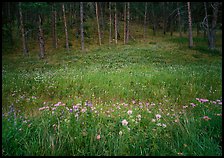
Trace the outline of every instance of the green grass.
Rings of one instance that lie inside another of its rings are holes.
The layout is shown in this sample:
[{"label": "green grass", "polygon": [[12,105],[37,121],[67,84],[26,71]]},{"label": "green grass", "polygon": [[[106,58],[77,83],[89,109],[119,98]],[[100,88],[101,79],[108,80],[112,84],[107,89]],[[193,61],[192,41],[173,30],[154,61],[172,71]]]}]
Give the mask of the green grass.
[{"label": "green grass", "polygon": [[[220,50],[211,51],[206,48],[206,40],[199,37],[195,39],[196,46],[192,49],[187,49],[187,38],[167,37],[153,37],[156,39],[145,42],[132,42],[127,45],[104,45],[100,47],[93,47],[85,52],[74,49],[67,53],[64,49],[52,50],[47,51],[47,58],[39,61],[36,50],[31,51],[30,57],[24,57],[16,52],[3,55],[2,84],[2,109],[4,116],[2,116],[2,149],[3,155],[109,155],[147,155],[151,156],[166,155],[184,155],[188,156],[209,155],[222,156],[221,135],[221,117],[217,114],[221,113],[222,107],[218,101],[211,103],[218,99],[222,100],[222,80],[221,73],[222,58]],[[86,107],[84,103],[88,100],[92,103],[93,107],[87,107],[87,112],[80,112]],[[66,108],[70,109],[80,103],[78,111],[70,113]],[[53,107],[57,102],[62,102],[66,106],[58,107],[54,112]],[[200,103],[194,98],[205,98],[210,101],[204,103]],[[128,126],[122,126],[121,121],[125,119],[129,122]],[[160,114],[162,118],[153,123],[156,114]],[[48,110],[39,111],[38,109],[44,106],[49,106]],[[133,110],[132,116],[127,114],[127,110]],[[166,127],[158,126],[158,122],[166,125]],[[206,121],[203,116],[209,116],[210,120]],[[190,103],[196,103],[195,107],[191,107]],[[97,134],[101,136],[100,140],[96,139]],[[135,105],[131,102],[135,100]],[[141,119],[136,116],[141,115]],[[121,130],[122,135],[118,135]]]}]

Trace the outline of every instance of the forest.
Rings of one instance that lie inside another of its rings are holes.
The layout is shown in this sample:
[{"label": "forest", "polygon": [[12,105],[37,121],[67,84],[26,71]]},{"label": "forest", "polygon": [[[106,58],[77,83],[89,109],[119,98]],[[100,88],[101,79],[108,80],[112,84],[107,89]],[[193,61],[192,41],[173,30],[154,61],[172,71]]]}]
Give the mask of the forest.
[{"label": "forest", "polygon": [[222,2],[2,2],[2,156],[222,156]]}]

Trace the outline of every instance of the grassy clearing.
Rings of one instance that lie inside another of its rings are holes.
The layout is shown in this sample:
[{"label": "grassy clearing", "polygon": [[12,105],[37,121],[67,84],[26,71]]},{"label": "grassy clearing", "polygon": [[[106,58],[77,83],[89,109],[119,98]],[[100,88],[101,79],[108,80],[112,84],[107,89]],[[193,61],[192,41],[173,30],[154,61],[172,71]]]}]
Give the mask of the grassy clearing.
[{"label": "grassy clearing", "polygon": [[[221,155],[221,121],[222,99],[221,54],[219,50],[212,52],[206,49],[205,45],[206,41],[201,38],[197,38],[198,45],[191,49],[186,48],[187,42],[185,38],[168,37],[158,38],[144,43],[133,42],[129,45],[105,45],[99,48],[88,49],[85,53],[78,51],[50,50],[45,60],[37,60],[36,52],[32,52],[30,57],[25,58],[14,53],[3,56],[2,83],[2,108],[3,114],[2,119],[2,145],[3,155],[125,155],[189,155],[193,156],[202,155]],[[209,101],[199,101],[195,98],[205,98]],[[125,120],[129,122],[127,126],[121,124]],[[47,107],[43,110],[38,109],[42,107]],[[156,117],[158,113],[162,118]],[[87,100],[90,104],[86,104]]]}]

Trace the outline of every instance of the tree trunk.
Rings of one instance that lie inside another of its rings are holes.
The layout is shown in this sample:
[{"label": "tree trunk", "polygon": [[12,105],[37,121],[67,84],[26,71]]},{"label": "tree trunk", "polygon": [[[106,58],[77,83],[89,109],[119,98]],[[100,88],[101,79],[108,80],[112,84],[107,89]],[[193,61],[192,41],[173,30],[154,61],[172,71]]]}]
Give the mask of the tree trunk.
[{"label": "tree trunk", "polygon": [[145,9],[144,22],[144,32],[143,36],[144,38],[144,42],[146,40],[146,36],[147,32],[146,34],[146,29],[147,15],[147,1],[145,4]]},{"label": "tree trunk", "polygon": [[187,2],[188,10],[188,16],[189,28],[188,32],[189,30],[189,47],[192,48],[193,46],[193,42],[192,29],[192,24],[191,13],[190,2]]},{"label": "tree trunk", "polygon": [[98,4],[98,2],[95,2],[96,8],[96,16],[97,22],[98,32],[99,42],[100,47],[101,45],[101,34],[100,30],[99,17]]},{"label": "tree trunk", "polygon": [[43,35],[42,24],[42,20],[40,14],[38,15],[39,21],[39,28],[38,32],[39,30],[38,34],[39,44],[40,51],[39,55],[40,59],[43,59],[45,55],[45,44]]},{"label": "tree trunk", "polygon": [[204,30],[204,38],[206,38],[206,32],[207,30],[208,42],[208,46],[210,46],[210,34],[209,25],[207,11],[207,7],[206,2],[204,2],[205,14],[205,22],[206,30]]},{"label": "tree trunk", "polygon": [[114,15],[115,29],[115,43],[117,44],[118,41],[117,40],[118,35],[117,26],[117,16],[116,5],[116,1],[115,3],[114,6],[115,4],[114,9],[114,13],[115,11]]},{"label": "tree trunk", "polygon": [[52,6],[52,43],[53,41],[52,45],[53,43],[53,48],[57,48],[58,44],[57,45],[57,40],[56,25],[56,21],[57,13],[55,9],[54,11],[54,3]]},{"label": "tree trunk", "polygon": [[23,23],[23,18],[21,6],[21,2],[19,2],[19,13],[20,17],[21,31],[22,37],[23,47],[23,51],[25,56],[28,55],[29,55],[28,52],[27,44],[25,35],[25,31]]},{"label": "tree trunk", "polygon": [[[98,7],[98,10],[100,10],[100,15],[102,15],[100,16],[101,18],[100,18],[101,20],[100,21],[101,21],[101,39],[103,39],[103,35],[104,35],[104,15],[103,15],[103,4],[104,2],[99,2],[100,5],[99,5],[100,7]],[[99,9],[100,8],[100,9]]]},{"label": "tree trunk", "polygon": [[126,12],[126,2],[124,2],[124,44],[126,44],[126,28],[127,30],[126,26],[127,27],[126,19],[127,21]]},{"label": "tree trunk", "polygon": [[177,2],[178,8],[177,12],[178,10],[178,16],[179,30],[179,37],[182,37],[182,31],[181,20],[180,9],[179,2]]},{"label": "tree trunk", "polygon": [[81,35],[81,50],[84,51],[84,35],[83,22],[83,2],[80,2],[80,20],[81,24],[80,22],[80,27],[81,33],[80,31]]},{"label": "tree trunk", "polygon": [[127,37],[126,42],[127,44],[129,41],[129,36],[130,32],[129,29],[129,25],[130,19],[129,21],[130,17],[130,2],[127,2],[127,26],[126,33],[127,31],[126,35],[127,36],[126,39]]},{"label": "tree trunk", "polygon": [[153,34],[155,37],[156,33],[156,20],[154,10],[154,3],[152,3],[152,9],[153,23]]},{"label": "tree trunk", "polygon": [[66,48],[68,52],[69,50],[69,43],[68,36],[67,25],[65,12],[64,2],[62,5],[63,16],[64,22],[64,26],[66,41]]},{"label": "tree trunk", "polygon": [[210,43],[209,48],[213,50],[214,48],[215,50],[215,42],[216,28],[217,21],[218,11],[219,3],[221,2],[214,2],[213,7],[212,23],[211,25],[210,32],[210,37],[209,42],[210,40],[209,45]]},{"label": "tree trunk", "polygon": [[166,11],[165,2],[162,2],[163,6],[163,33],[165,36],[166,32]]},{"label": "tree trunk", "polygon": [[109,38],[109,44],[111,44],[112,40],[112,22],[111,9],[111,2],[109,2],[109,6],[110,20],[110,25]]}]

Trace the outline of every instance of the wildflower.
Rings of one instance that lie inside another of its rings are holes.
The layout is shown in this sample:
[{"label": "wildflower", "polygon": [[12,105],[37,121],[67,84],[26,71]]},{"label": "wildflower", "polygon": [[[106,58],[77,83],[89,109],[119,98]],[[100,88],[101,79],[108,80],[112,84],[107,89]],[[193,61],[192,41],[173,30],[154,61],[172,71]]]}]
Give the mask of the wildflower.
[{"label": "wildflower", "polygon": [[189,104],[193,107],[197,106],[193,103],[191,103]]},{"label": "wildflower", "polygon": [[134,100],[132,100],[132,103],[135,104],[137,102]]},{"label": "wildflower", "polygon": [[157,114],[156,117],[157,120],[161,118],[161,115]]},{"label": "wildflower", "polygon": [[68,111],[72,113],[74,111],[71,109]]},{"label": "wildflower", "polygon": [[218,116],[222,116],[222,114],[215,114]]},{"label": "wildflower", "polygon": [[152,119],[152,122],[156,122],[156,120],[154,119]]},{"label": "wildflower", "polygon": [[167,125],[166,124],[162,124],[162,125],[165,129]]},{"label": "wildflower", "polygon": [[101,136],[100,138],[100,135],[97,135],[96,139],[99,140],[100,140]]},{"label": "wildflower", "polygon": [[189,106],[183,106],[184,109],[188,107]]},{"label": "wildflower", "polygon": [[201,102],[208,102],[210,100],[206,99],[200,99]]},{"label": "wildflower", "polygon": [[40,110],[39,111],[43,110],[47,107],[42,107],[38,109]]},{"label": "wildflower", "polygon": [[183,144],[185,148],[186,146],[187,148],[187,144]]},{"label": "wildflower", "polygon": [[217,103],[221,105],[222,105],[222,102]]},{"label": "wildflower", "polygon": [[158,126],[162,126],[161,123],[157,123],[156,125]]},{"label": "wildflower", "polygon": [[56,108],[52,108],[53,111],[57,109]]},{"label": "wildflower", "polygon": [[141,115],[140,114],[136,116],[138,117],[136,118],[141,119]]},{"label": "wildflower", "polygon": [[207,121],[211,119],[212,118],[207,117],[209,116],[204,116],[203,119]]},{"label": "wildflower", "polygon": [[86,111],[86,109],[84,108],[80,111],[83,113],[87,112]]},{"label": "wildflower", "polygon": [[173,121],[176,122],[176,123],[180,121],[176,119],[176,120]]},{"label": "wildflower", "polygon": [[183,155],[184,154],[180,152],[176,153],[179,155]]},{"label": "wildflower", "polygon": [[128,123],[126,119],[125,118],[122,122],[123,127],[124,126],[127,126]]},{"label": "wildflower", "polygon": [[128,110],[127,114],[128,113],[130,116],[132,114],[132,110]]},{"label": "wildflower", "polygon": [[119,135],[122,135],[122,131],[119,131]]}]

